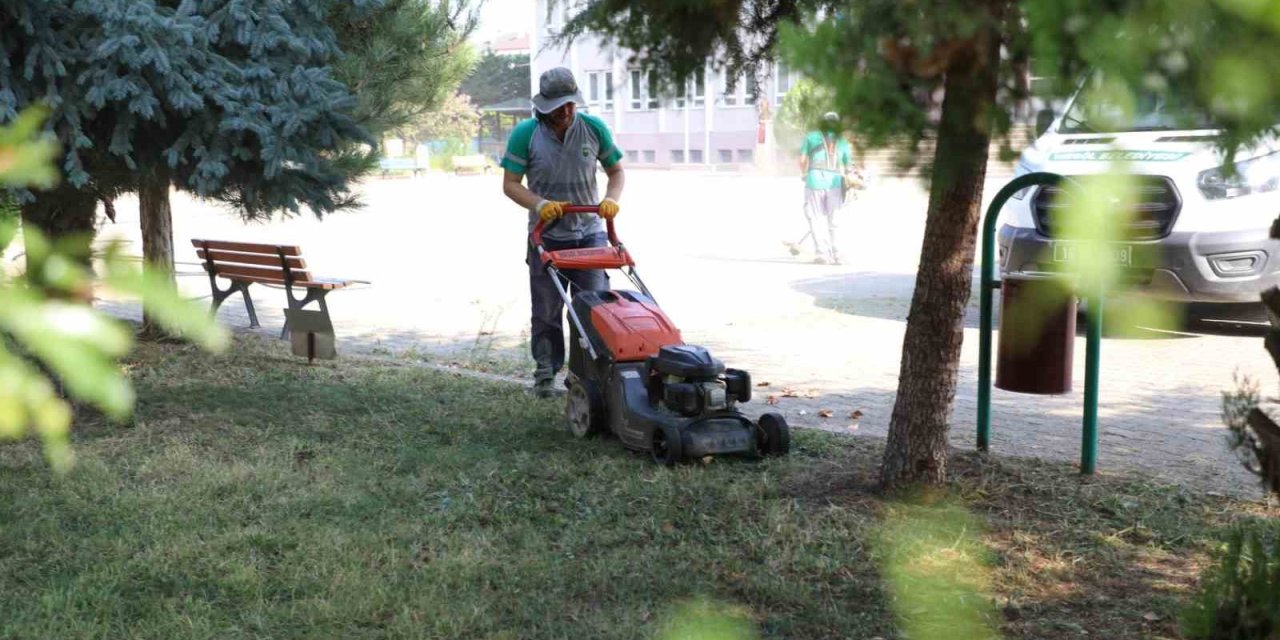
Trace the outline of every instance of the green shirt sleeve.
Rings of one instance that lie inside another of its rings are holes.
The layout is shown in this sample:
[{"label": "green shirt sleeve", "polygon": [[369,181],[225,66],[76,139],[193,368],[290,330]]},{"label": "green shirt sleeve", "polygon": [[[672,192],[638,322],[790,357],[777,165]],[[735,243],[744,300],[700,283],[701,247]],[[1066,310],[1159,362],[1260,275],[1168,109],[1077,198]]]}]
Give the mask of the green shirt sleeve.
[{"label": "green shirt sleeve", "polygon": [[533,134],[537,125],[537,121],[533,119],[528,119],[518,124],[511,132],[505,154],[500,164],[503,169],[522,175],[526,172],[530,154],[529,150]]},{"label": "green shirt sleeve", "polygon": [[604,121],[594,115],[583,114],[579,115],[590,126],[597,136],[600,145],[597,156],[603,167],[607,169],[618,163],[623,158],[623,153],[615,144],[612,135]]},{"label": "green shirt sleeve", "polygon": [[809,157],[814,146],[814,134],[809,132],[806,136],[801,146],[800,152],[804,157]]}]

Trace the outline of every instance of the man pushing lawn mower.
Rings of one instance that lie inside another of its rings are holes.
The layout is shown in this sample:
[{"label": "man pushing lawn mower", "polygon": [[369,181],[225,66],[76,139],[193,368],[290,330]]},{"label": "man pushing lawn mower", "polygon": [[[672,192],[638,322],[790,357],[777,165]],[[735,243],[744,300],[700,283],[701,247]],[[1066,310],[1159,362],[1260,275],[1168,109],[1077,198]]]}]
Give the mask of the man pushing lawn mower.
[{"label": "man pushing lawn mower", "polygon": [[[575,111],[582,98],[570,71],[560,68],[542,74],[539,94],[533,97],[537,117],[516,126],[503,161],[505,195],[530,211],[529,269],[533,316],[532,351],[536,362],[535,391],[542,398],[554,394],[554,377],[566,360],[562,312],[567,305],[571,327],[566,415],[572,433],[583,438],[608,431],[630,449],[649,452],[657,462],[670,466],[688,459],[720,454],[781,455],[789,452],[789,429],[781,414],[766,413],[754,422],[736,407],[752,397],[748,372],[727,368],[701,347],[684,344],[679,331],[659,308],[634,269],[634,261],[618,239],[614,222],[623,185],[622,155],[602,121]],[[605,269],[621,270],[638,291],[609,290]],[[596,205],[595,164],[598,160],[608,175],[607,196]]]},{"label": "man pushing lawn mower", "polygon": [[[513,128],[502,164],[504,171],[504,194],[529,212],[528,226],[530,233],[539,220],[547,224],[541,240],[549,250],[577,249],[606,246],[607,240],[602,219],[610,220],[617,215],[625,178],[620,162],[623,156],[603,120],[576,111],[584,102],[571,70],[557,67],[542,74],[538,94],[532,97],[534,116]],[[563,303],[555,284],[530,244],[527,256],[532,307],[531,348],[536,367],[534,392],[541,398],[555,396],[554,378],[565,362],[565,338],[563,328]],[[605,290],[609,286],[604,270],[586,269],[564,272],[574,291]],[[570,204],[597,203],[596,162],[604,168],[608,181],[605,198],[590,213],[565,211]]]}]

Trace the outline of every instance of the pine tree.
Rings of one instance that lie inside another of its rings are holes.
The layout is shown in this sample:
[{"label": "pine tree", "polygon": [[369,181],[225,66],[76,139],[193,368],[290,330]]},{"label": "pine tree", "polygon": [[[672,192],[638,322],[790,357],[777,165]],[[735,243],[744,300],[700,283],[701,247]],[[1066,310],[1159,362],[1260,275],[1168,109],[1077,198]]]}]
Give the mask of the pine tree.
[{"label": "pine tree", "polygon": [[460,85],[459,92],[469,96],[472,104],[482,107],[518,98],[528,98],[530,91],[529,56],[503,55],[489,51],[482,56],[471,73]]},{"label": "pine tree", "polygon": [[[25,220],[57,236],[76,231],[91,235],[96,203],[130,191],[139,194],[144,256],[151,267],[172,273],[173,247],[169,193],[171,186],[232,205],[245,219],[263,219],[278,211],[297,215],[305,206],[318,216],[356,204],[349,183],[370,165],[366,156],[350,152],[359,145],[378,146],[366,128],[381,129],[403,120],[400,104],[448,94],[468,68],[450,58],[450,45],[436,52],[431,42],[412,33],[437,38],[449,33],[456,11],[417,0],[314,0],[249,2],[242,0],[125,1],[121,0],[55,0],[7,3],[0,8],[0,122],[7,121],[28,104],[44,101],[53,109],[49,125],[67,149],[62,164],[67,180],[56,190],[22,195]],[[345,63],[349,82],[352,70],[394,47],[386,69],[365,93],[354,92],[337,75]],[[398,18],[402,25],[363,42],[349,30],[362,26],[383,27]],[[342,29],[355,55],[344,54],[334,23]],[[442,90],[429,86],[439,78]]]},{"label": "pine tree", "polygon": [[64,222],[84,231],[93,221],[93,198],[111,198],[122,192],[138,192],[142,211],[144,256],[151,268],[173,271],[172,227],[168,199],[171,185],[235,205],[246,218],[260,218],[278,210],[298,211],[303,204],[321,214],[351,204],[346,171],[324,153],[344,141],[368,139],[348,114],[355,101],[349,90],[333,78],[329,65],[339,54],[335,37],[325,21],[328,2],[256,3],[189,0],[179,3],[56,0],[6,4],[0,17],[6,55],[0,78],[0,117],[6,120],[26,105],[45,100],[53,110],[50,125],[64,145],[65,187],[27,199],[25,218],[56,233]]},{"label": "pine tree", "polygon": [[329,20],[338,36],[338,43],[344,54],[335,67],[336,77],[353,89],[358,98],[353,117],[374,137],[401,130],[424,115],[441,108],[476,65],[476,56],[466,40],[476,24],[474,12],[469,3],[444,0],[385,0],[384,4],[365,9],[339,2]]}]

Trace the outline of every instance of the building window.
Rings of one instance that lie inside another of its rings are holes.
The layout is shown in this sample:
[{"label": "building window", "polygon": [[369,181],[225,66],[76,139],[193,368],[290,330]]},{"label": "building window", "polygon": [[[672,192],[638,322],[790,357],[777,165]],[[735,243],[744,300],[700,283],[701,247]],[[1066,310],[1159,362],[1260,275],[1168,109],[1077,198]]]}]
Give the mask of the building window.
[{"label": "building window", "polygon": [[634,150],[626,150],[625,155],[628,163],[637,163],[639,158],[638,152]]},{"label": "building window", "polygon": [[648,164],[652,164],[656,162],[656,152],[653,150],[645,150],[641,153],[643,153],[644,162]]},{"label": "building window", "polygon": [[688,80],[675,99],[675,109],[685,109],[687,99],[691,96],[693,107],[698,108],[703,107],[705,103],[705,72],[699,69],[694,76]]},{"label": "building window", "polygon": [[731,107],[736,106],[753,106],[759,93],[759,86],[753,77],[739,78],[732,92],[728,88],[730,77],[722,72],[719,91],[723,105]]},{"label": "building window", "polygon": [[569,3],[565,2],[557,11],[557,7],[550,3],[547,6],[545,29],[548,37],[554,37],[558,35],[560,31],[559,27],[563,27],[568,21],[569,17]]},{"label": "building window", "polygon": [[703,159],[703,151],[700,149],[690,149],[690,163],[697,164],[702,164],[704,160]]},{"label": "building window", "polygon": [[611,71],[593,71],[587,73],[587,93],[586,98],[589,106],[596,108],[602,111],[611,111],[613,107],[613,75]]},{"label": "building window", "polygon": [[744,95],[744,83],[739,79],[736,85],[731,91],[729,87],[731,77],[726,71],[720,74],[721,81],[720,84],[720,92],[722,96],[722,101],[725,106],[736,106],[741,102]]},{"label": "building window", "polygon": [[659,105],[657,85],[657,78],[651,73],[633,69],[630,73],[630,110],[657,109]]},{"label": "building window", "polygon": [[684,153],[683,149],[674,149],[670,151],[671,161],[674,164],[682,164],[685,162]]},{"label": "building window", "polygon": [[786,95],[795,84],[796,74],[783,62],[778,62],[774,70],[775,92],[775,100],[777,105],[782,106]]},{"label": "building window", "polygon": [[733,162],[733,150],[729,149],[718,149],[719,161],[721,163],[727,164]]},{"label": "building window", "polygon": [[737,151],[737,159],[738,163],[751,163],[753,160],[754,150],[750,149],[741,149]]}]

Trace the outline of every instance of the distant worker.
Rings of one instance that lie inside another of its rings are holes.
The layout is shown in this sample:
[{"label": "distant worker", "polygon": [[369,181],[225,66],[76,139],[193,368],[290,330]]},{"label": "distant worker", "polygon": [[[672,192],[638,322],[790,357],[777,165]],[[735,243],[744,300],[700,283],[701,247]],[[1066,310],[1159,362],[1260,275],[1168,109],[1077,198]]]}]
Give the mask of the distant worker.
[{"label": "distant worker", "polygon": [[[575,112],[584,102],[571,70],[561,67],[542,73],[539,93],[532,98],[535,117],[522,122],[513,129],[501,165],[504,170],[503,194],[528,211],[528,233],[540,219],[548,225],[542,236],[544,248],[552,250],[606,246],[608,241],[603,220],[617,216],[624,183],[621,153],[604,121],[594,116]],[[534,393],[543,398],[555,395],[554,378],[565,362],[565,337],[563,329],[563,301],[531,245],[526,256],[529,271],[532,313],[531,326],[531,351],[535,362]],[[573,290],[603,290],[609,288],[604,270],[570,270],[562,273],[571,281]],[[564,206],[597,204],[596,163],[601,164],[607,177],[606,197],[599,201],[599,214],[564,213]]]},{"label": "distant worker", "polygon": [[[818,130],[809,132],[801,148],[799,162],[805,186],[804,210],[809,229],[808,237],[812,238],[815,256],[814,262],[821,264],[841,264],[837,243],[837,225],[835,216],[845,202],[845,192],[847,188],[861,182],[861,178],[853,164],[851,144],[841,136],[840,116],[834,112],[827,112],[823,117]],[[821,226],[825,220],[825,234]]]}]

